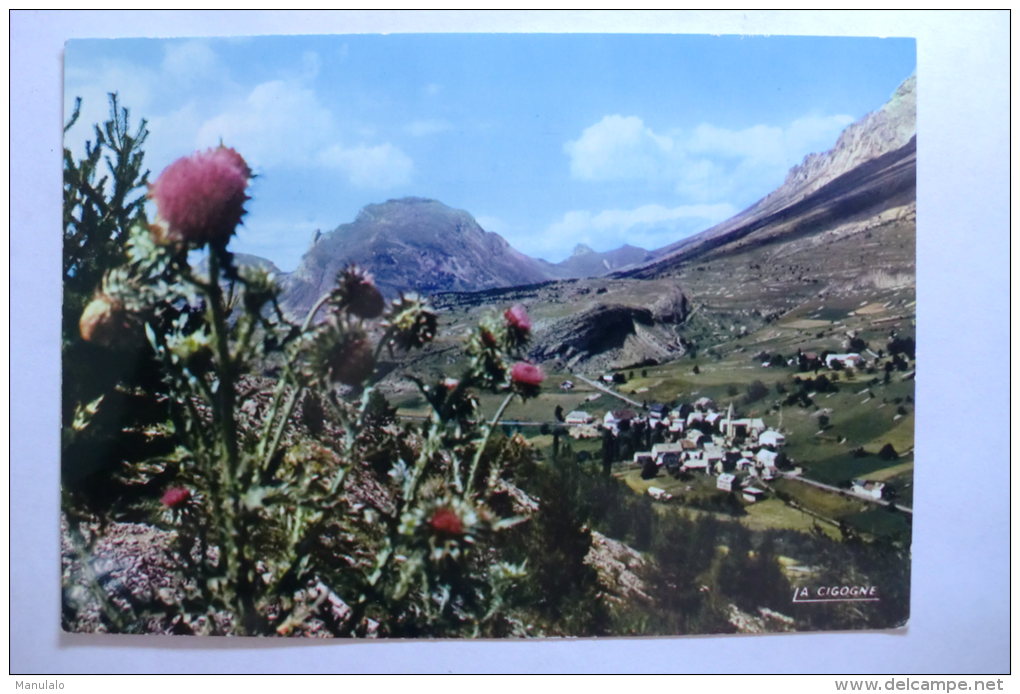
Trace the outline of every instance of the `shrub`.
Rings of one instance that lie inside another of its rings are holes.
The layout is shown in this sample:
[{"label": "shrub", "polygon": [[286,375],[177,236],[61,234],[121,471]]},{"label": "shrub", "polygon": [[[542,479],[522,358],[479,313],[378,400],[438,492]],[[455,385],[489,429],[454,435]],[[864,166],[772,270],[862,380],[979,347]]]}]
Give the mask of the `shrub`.
[{"label": "shrub", "polygon": [[884,460],[893,460],[898,459],[899,455],[891,443],[885,443],[878,453],[878,457]]},{"label": "shrub", "polygon": [[641,473],[641,478],[645,480],[654,479],[658,474],[658,467],[654,461],[650,458],[643,463]]},{"label": "shrub", "polygon": [[745,404],[750,404],[758,401],[767,396],[769,391],[768,387],[761,380],[756,380],[747,386],[744,398]]}]

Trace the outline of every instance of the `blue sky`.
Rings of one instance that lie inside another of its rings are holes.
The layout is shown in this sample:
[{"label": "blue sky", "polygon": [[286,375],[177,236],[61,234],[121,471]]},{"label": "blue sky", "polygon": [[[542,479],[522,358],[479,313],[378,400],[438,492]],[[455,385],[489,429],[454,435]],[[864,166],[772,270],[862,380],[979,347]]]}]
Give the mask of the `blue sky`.
[{"label": "blue sky", "polygon": [[430,197],[472,213],[487,230],[498,232],[523,253],[560,261],[580,242],[603,251],[628,243],[654,249],[706,228],[740,211],[781,184],[788,169],[809,153],[830,148],[845,125],[879,107],[915,68],[915,43],[912,39],[639,35],[507,34],[373,35],[160,40],[80,40],[67,43],[65,53],[65,113],[78,95],[84,98],[82,123],[68,134],[67,145],[80,151],[91,124],[106,116],[106,92],[118,90],[122,103],[150,123],[146,162],[154,177],[177,157],[221,142],[239,149],[256,171],[248,215],[231,248],[270,258],[286,271],[295,268],[317,228],[326,231],[352,220],[363,205],[409,195]]}]

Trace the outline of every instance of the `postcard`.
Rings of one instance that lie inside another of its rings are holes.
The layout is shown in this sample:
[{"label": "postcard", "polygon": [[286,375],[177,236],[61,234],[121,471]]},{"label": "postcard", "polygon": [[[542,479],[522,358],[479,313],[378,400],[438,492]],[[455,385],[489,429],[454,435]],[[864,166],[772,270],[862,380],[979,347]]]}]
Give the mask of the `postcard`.
[{"label": "postcard", "polygon": [[67,632],[339,638],[509,638],[735,634],[900,628],[909,622],[916,354],[916,86],[916,45],[912,39],[621,34],[394,34],[69,41],[65,49],[61,476],[62,628]]}]

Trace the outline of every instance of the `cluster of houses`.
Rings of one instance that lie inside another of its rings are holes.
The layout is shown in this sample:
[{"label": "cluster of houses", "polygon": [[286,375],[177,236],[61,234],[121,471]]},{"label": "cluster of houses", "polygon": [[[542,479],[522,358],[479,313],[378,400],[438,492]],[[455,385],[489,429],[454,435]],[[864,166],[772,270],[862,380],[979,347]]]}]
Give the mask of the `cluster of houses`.
[{"label": "cluster of houses", "polygon": [[[771,480],[778,476],[777,462],[786,440],[782,433],[766,426],[761,418],[735,418],[732,403],[725,413],[716,411],[714,402],[709,398],[703,397],[692,403],[670,409],[661,404],[651,404],[644,416],[627,409],[606,412],[601,427],[618,437],[621,430],[637,426],[657,431],[662,442],[651,445],[651,450],[634,452],[632,462],[646,469],[651,463],[675,476],[684,473],[699,473],[716,477],[717,488],[729,492],[740,492],[745,500],[752,503],[763,497],[764,491],[748,484],[752,479]],[[573,411],[567,415],[565,422],[572,425],[591,425],[595,419],[584,411]],[[661,495],[666,493],[655,487]]]}]

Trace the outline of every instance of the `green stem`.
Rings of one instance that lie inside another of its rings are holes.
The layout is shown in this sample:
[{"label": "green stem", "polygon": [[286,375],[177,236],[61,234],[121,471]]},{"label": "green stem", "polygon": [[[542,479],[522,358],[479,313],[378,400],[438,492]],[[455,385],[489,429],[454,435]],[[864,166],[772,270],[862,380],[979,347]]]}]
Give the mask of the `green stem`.
[{"label": "green stem", "polygon": [[[283,367],[283,371],[276,387],[265,421],[260,444],[257,454],[257,459],[262,461],[263,466],[267,465],[275,454],[283,433],[286,424],[300,395],[303,391],[303,387],[298,387],[289,399],[284,409],[278,429],[275,434],[270,435],[278,418],[279,408],[288,383],[292,375],[292,365],[297,353],[296,349],[289,356]],[[309,328],[316,314],[329,299],[332,294],[326,293],[311,308],[301,326],[300,331],[302,335]]]},{"label": "green stem", "polygon": [[218,253],[210,248],[209,261],[209,281],[205,289],[209,304],[209,315],[218,366],[218,383],[213,404],[215,421],[220,435],[219,448],[225,455],[225,463],[222,467],[222,485],[225,495],[219,501],[225,511],[222,515],[223,550],[226,554],[228,578],[242,632],[250,631],[254,618],[254,595],[250,581],[254,571],[247,556],[248,534],[246,525],[242,519],[242,501],[243,491],[239,486],[239,457],[235,413],[235,366],[231,358],[228,331],[222,290],[219,284],[220,267]]},{"label": "green stem", "polygon": [[498,423],[513,397],[515,393],[511,392],[506,397],[502,403],[491,421],[488,425],[484,436],[476,452],[471,466],[466,489],[469,494],[472,492],[477,471],[482,457],[489,441],[492,433]]},{"label": "green stem", "polygon": [[235,353],[233,357],[235,363],[241,363],[244,359],[250,343],[256,324],[256,320],[250,316],[247,316]]}]

